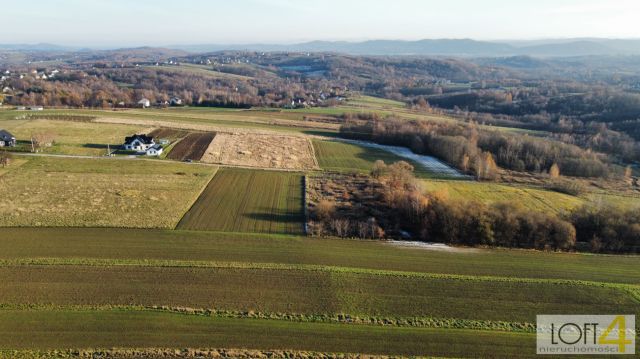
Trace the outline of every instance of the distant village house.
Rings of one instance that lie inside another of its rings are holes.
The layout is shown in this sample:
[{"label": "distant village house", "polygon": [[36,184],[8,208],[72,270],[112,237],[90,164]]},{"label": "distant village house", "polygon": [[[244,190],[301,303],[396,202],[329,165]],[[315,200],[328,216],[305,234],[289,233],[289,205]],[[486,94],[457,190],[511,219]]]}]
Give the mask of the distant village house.
[{"label": "distant village house", "polygon": [[147,108],[151,106],[151,103],[149,99],[144,98],[139,101],[138,100],[138,105],[139,105],[143,108]]}]

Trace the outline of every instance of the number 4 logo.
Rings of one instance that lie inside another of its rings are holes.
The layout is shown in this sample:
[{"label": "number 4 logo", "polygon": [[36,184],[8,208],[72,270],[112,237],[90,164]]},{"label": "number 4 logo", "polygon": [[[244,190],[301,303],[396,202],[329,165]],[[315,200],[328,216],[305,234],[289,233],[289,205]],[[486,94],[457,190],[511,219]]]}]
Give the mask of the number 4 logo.
[{"label": "number 4 logo", "polygon": [[[616,317],[598,339],[598,344],[605,345],[618,345],[618,353],[625,353],[626,345],[632,344],[631,340],[627,339],[626,323],[625,316],[620,315]],[[617,331],[618,337],[613,339],[609,338],[611,332],[615,330],[617,326],[618,330]]]}]

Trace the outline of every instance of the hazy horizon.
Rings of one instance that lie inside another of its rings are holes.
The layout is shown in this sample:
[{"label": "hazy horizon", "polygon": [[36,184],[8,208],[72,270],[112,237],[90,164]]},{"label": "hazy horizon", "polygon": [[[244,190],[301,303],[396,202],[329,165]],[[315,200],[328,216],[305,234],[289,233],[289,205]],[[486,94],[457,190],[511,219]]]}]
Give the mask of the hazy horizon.
[{"label": "hazy horizon", "polygon": [[528,3],[522,3],[503,0],[488,0],[481,3],[467,0],[437,1],[397,0],[392,4],[379,0],[341,2],[337,0],[326,0],[321,3],[305,1],[281,0],[246,0],[233,2],[186,0],[176,3],[165,0],[141,0],[134,3],[121,0],[99,0],[90,2],[78,0],[61,0],[55,4],[42,0],[32,0],[28,8],[15,3],[5,4],[3,10],[4,25],[0,31],[1,42],[7,44],[25,44],[48,43],[74,47],[116,47],[190,45],[205,44],[289,44],[312,41],[343,41],[447,39],[472,39],[482,41],[506,41],[586,38],[612,38],[621,39],[638,38],[635,21],[640,11],[640,2],[625,0],[608,3],[592,0],[544,0]]}]

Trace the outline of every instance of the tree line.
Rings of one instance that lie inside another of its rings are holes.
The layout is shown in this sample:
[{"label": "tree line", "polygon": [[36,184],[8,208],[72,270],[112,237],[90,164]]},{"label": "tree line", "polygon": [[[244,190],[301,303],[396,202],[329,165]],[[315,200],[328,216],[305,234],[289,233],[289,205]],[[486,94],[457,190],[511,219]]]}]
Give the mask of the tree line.
[{"label": "tree line", "polygon": [[344,123],[339,131],[343,137],[368,140],[384,144],[409,147],[414,153],[432,155],[441,159],[464,172],[473,174],[480,179],[492,179],[496,177],[497,166],[511,170],[523,172],[548,172],[555,164],[563,175],[582,177],[608,177],[614,175],[622,175],[623,168],[611,164],[607,156],[569,144],[552,139],[494,130],[481,129],[476,123],[445,123],[400,119],[392,117],[382,118],[374,114],[362,115],[343,115]]}]

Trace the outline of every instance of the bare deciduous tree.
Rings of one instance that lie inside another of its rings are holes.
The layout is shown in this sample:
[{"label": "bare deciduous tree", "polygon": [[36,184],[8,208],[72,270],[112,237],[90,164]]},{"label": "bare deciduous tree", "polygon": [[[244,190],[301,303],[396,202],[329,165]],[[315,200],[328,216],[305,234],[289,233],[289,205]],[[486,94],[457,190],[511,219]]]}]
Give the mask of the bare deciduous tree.
[{"label": "bare deciduous tree", "polygon": [[5,150],[1,150],[3,151],[0,151],[0,164],[1,164],[3,168],[10,164],[11,160],[12,160],[13,156],[11,153]]}]

